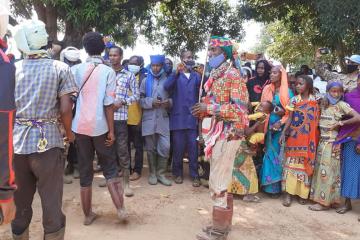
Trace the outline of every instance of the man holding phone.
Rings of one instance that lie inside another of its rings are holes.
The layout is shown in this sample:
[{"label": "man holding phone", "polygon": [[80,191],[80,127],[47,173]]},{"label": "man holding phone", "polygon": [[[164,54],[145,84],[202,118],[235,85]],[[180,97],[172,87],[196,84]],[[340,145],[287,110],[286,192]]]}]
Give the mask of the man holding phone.
[{"label": "man holding phone", "polygon": [[167,78],[164,70],[165,56],[163,55],[155,55],[151,56],[151,66],[147,78],[142,81],[140,88],[140,104],[143,110],[142,125],[142,134],[145,138],[145,148],[147,152],[147,156],[150,172],[148,181],[150,185],[155,185],[158,181],[164,185],[169,186],[171,185],[171,181],[166,178],[165,174],[167,166],[167,161],[169,156],[170,144],[169,118],[168,111],[172,106],[172,102],[167,91],[165,90],[164,85]]},{"label": "man holding phone", "polygon": [[170,114],[170,130],[172,131],[173,155],[173,174],[175,178],[175,183],[180,184],[183,182],[183,159],[186,148],[189,156],[189,165],[191,178],[192,178],[194,187],[199,187],[200,183],[198,171],[198,145],[197,141],[198,131],[198,120],[191,113],[191,107],[197,103],[198,99],[201,78],[199,74],[193,70],[195,64],[192,51],[184,50],[180,53],[181,62],[177,67],[176,72],[171,74],[165,84],[165,89],[170,92],[173,100],[173,107]]}]

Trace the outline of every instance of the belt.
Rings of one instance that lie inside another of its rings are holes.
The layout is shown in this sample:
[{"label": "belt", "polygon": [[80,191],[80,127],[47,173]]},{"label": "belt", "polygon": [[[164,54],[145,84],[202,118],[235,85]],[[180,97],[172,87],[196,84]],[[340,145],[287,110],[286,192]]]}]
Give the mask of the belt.
[{"label": "belt", "polygon": [[26,126],[31,128],[34,127],[38,128],[40,132],[40,138],[37,145],[38,151],[39,152],[43,152],[45,151],[48,144],[48,140],[46,139],[46,135],[44,130],[44,126],[46,125],[53,124],[57,124],[58,122],[56,118],[50,119],[32,119],[20,118],[16,118],[15,121],[15,123],[21,125]]}]

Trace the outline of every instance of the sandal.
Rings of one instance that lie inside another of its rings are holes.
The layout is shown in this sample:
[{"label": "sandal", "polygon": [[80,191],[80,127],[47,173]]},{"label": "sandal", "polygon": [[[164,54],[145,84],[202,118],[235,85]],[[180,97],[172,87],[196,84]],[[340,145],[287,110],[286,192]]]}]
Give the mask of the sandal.
[{"label": "sandal", "polygon": [[298,203],[301,205],[306,205],[307,201],[307,200],[300,197],[298,199]]},{"label": "sandal", "polygon": [[248,194],[247,196],[246,194],[243,198],[243,201],[246,202],[260,203],[261,202],[261,198],[257,196],[252,194]]},{"label": "sandal", "polygon": [[316,211],[325,211],[329,209],[331,207],[327,207],[320,204],[314,204],[316,205],[309,206],[309,210]]},{"label": "sandal", "polygon": [[347,212],[352,210],[352,206],[346,205],[345,205],[341,207],[337,209],[336,208],[336,212],[339,214],[343,214],[347,213]]},{"label": "sandal", "polygon": [[292,202],[292,196],[289,194],[287,192],[283,199],[282,205],[286,207],[290,207]]}]

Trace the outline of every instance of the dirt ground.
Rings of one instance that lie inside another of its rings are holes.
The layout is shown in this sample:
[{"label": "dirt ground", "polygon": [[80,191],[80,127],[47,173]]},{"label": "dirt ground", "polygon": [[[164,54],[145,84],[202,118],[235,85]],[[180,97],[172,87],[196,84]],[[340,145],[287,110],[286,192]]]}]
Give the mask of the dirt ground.
[{"label": "dirt ground", "polygon": [[[67,218],[66,240],[75,240],[79,239],[96,240],[124,239],[131,240],[192,240],[202,227],[209,222],[211,211],[211,203],[207,189],[203,187],[197,188],[192,188],[190,179],[185,179],[184,184],[167,187],[160,185],[148,186],[146,176],[147,168],[145,167],[145,174],[140,180],[132,183],[135,194],[133,198],[126,198],[125,202],[130,215],[129,223],[125,225],[117,222],[116,213],[107,189],[97,187],[102,176],[97,176],[94,183],[93,206],[94,211],[101,216],[90,226],[82,226],[83,219],[79,197],[79,181],[75,179],[73,184],[65,185],[64,190],[63,208]],[[339,215],[333,210],[325,212],[313,212],[295,202],[290,208],[282,207],[280,199],[271,199],[261,193],[262,202],[258,203],[246,203],[239,199],[234,201],[234,207],[233,230],[227,240],[281,240],[360,240],[360,224],[357,220],[357,216],[360,215],[360,202],[355,202],[353,211],[344,215]],[[37,195],[34,202],[34,217],[30,228],[31,240],[42,240],[41,208],[39,199]],[[11,240],[10,226],[0,227],[0,240]]]}]

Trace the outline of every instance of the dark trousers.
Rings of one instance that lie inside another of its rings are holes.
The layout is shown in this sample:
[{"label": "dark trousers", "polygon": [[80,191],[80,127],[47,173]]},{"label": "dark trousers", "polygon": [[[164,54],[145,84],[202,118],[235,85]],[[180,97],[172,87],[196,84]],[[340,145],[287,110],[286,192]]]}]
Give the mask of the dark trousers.
[{"label": "dark trousers", "polygon": [[29,226],[33,215],[32,204],[34,195],[37,189],[40,196],[43,214],[42,218],[43,222],[43,226],[45,234],[54,233],[65,227],[65,216],[62,211],[63,181],[64,161],[62,157],[62,150],[59,148],[53,148],[43,153],[23,154],[15,154],[14,160],[14,164],[16,175],[16,183],[18,188],[14,195],[15,204],[17,209],[15,218],[12,223],[12,230],[14,234],[19,235],[23,233]]},{"label": "dark trousers", "polygon": [[116,139],[115,143],[116,157],[117,155],[118,164],[121,169],[129,169],[130,167],[130,159],[128,149],[128,130],[127,121],[114,121],[115,131],[115,135]]},{"label": "dark trousers", "polygon": [[143,145],[144,145],[141,128],[141,124],[137,125],[128,125],[128,148],[130,163],[131,161],[131,143],[133,143],[135,150],[135,162],[134,167],[135,168],[131,169],[131,162],[130,165],[130,170],[132,170],[137,173],[141,175],[142,170],[143,166],[143,157],[144,159],[143,152]]},{"label": "dark trousers", "polygon": [[183,176],[183,159],[185,151],[187,149],[189,160],[190,176],[193,178],[198,177],[198,143],[197,141],[198,131],[194,129],[186,129],[182,130],[176,130],[172,131],[173,158],[173,174],[176,176]]},{"label": "dark trousers", "polygon": [[68,164],[73,167],[77,165],[77,154],[76,145],[74,143],[70,143],[68,151],[67,160]]},{"label": "dark trousers", "polygon": [[118,169],[116,161],[116,154],[113,146],[105,146],[106,134],[94,137],[89,136],[80,134],[76,134],[76,144],[78,160],[79,169],[80,177],[80,187],[88,187],[92,185],[94,173],[93,167],[93,163],[95,151],[98,157],[99,163],[103,171],[103,174],[106,179],[107,180],[118,177]]}]

